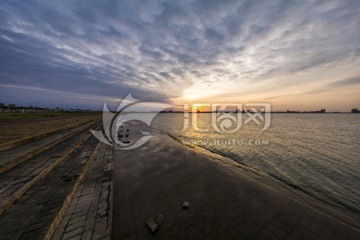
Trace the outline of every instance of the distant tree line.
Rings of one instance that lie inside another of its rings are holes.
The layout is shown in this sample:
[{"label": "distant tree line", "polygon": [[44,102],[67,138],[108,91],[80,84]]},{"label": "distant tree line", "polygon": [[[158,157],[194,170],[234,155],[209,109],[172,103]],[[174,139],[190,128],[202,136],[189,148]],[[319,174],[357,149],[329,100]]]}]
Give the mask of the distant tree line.
[{"label": "distant tree line", "polygon": [[20,113],[39,112],[91,112],[91,110],[87,110],[76,108],[58,108],[60,107],[52,108],[45,108],[33,106],[27,106],[29,107],[23,106],[18,106],[15,104],[9,104],[7,105],[3,103],[0,103],[0,112],[3,113],[9,112]]}]

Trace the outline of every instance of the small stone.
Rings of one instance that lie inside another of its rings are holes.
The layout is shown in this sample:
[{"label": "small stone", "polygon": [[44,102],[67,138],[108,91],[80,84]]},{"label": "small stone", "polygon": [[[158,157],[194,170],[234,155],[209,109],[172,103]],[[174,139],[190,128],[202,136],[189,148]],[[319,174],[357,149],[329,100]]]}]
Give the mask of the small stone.
[{"label": "small stone", "polygon": [[189,202],[184,202],[182,205],[182,209],[184,210],[188,210],[189,208]]},{"label": "small stone", "polygon": [[159,229],[159,225],[155,222],[153,218],[149,218],[146,222],[146,225],[152,234],[155,234],[158,230]]},{"label": "small stone", "polygon": [[155,222],[158,224],[159,228],[162,223],[163,223],[164,219],[164,215],[160,213],[157,215]]}]

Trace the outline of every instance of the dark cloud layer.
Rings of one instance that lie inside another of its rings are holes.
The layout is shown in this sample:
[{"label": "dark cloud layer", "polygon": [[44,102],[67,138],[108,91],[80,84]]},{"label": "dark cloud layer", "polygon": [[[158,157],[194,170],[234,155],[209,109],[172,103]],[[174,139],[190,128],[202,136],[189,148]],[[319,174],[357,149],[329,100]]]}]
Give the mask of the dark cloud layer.
[{"label": "dark cloud layer", "polygon": [[[344,62],[355,65],[360,52],[359,28],[360,24],[360,2],[356,0],[310,1],[207,1],[113,1],[109,0],[85,1],[1,1],[0,6],[0,101],[21,99],[22,103],[37,100],[70,104],[69,99],[76,104],[94,103],[103,98],[123,98],[129,93],[142,100],[167,102],[173,99],[184,95],[188,89],[193,89],[190,93],[198,94],[197,89],[209,90],[225,85],[234,89],[255,85],[272,78],[297,74],[298,72],[337,66]],[[277,86],[298,84],[289,78],[288,82],[279,84],[273,83]]]},{"label": "dark cloud layer", "polygon": [[357,77],[353,77],[336,81],[325,85],[318,89],[313,90],[305,93],[303,94],[318,94],[324,92],[326,92],[330,90],[337,89],[345,87],[358,86],[360,86],[360,76],[355,76]]}]

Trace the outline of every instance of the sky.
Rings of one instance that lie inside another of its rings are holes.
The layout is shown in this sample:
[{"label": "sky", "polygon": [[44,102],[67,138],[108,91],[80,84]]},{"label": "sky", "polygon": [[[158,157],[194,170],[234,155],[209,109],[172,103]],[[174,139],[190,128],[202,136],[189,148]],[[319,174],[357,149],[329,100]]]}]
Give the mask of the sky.
[{"label": "sky", "polygon": [[269,1],[253,0],[216,1],[212,0],[183,1],[128,1],[108,0],[86,1],[64,0],[60,1],[38,0],[26,1],[6,0],[0,2],[0,101],[7,104],[89,108],[102,108],[104,101],[116,103],[131,93],[136,99],[177,105],[199,103],[271,103],[274,110],[316,110],[323,108],[332,111],[349,111],[353,108],[360,108],[360,0]]}]

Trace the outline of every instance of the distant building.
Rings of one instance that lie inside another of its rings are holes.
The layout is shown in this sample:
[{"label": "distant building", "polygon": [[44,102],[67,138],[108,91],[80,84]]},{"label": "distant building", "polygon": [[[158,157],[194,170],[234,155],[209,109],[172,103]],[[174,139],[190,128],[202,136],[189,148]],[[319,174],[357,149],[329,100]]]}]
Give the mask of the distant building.
[{"label": "distant building", "polygon": [[286,113],[301,113],[299,111],[287,110]]},{"label": "distant building", "polygon": [[7,112],[25,113],[32,112],[44,112],[46,110],[45,108],[33,107],[32,106],[30,107],[16,106],[15,104],[10,104],[7,106],[3,104],[1,105],[0,106],[0,112],[4,113]]},{"label": "distant building", "polygon": [[7,112],[8,110],[6,106],[5,105],[1,105],[0,108],[0,112]]}]

